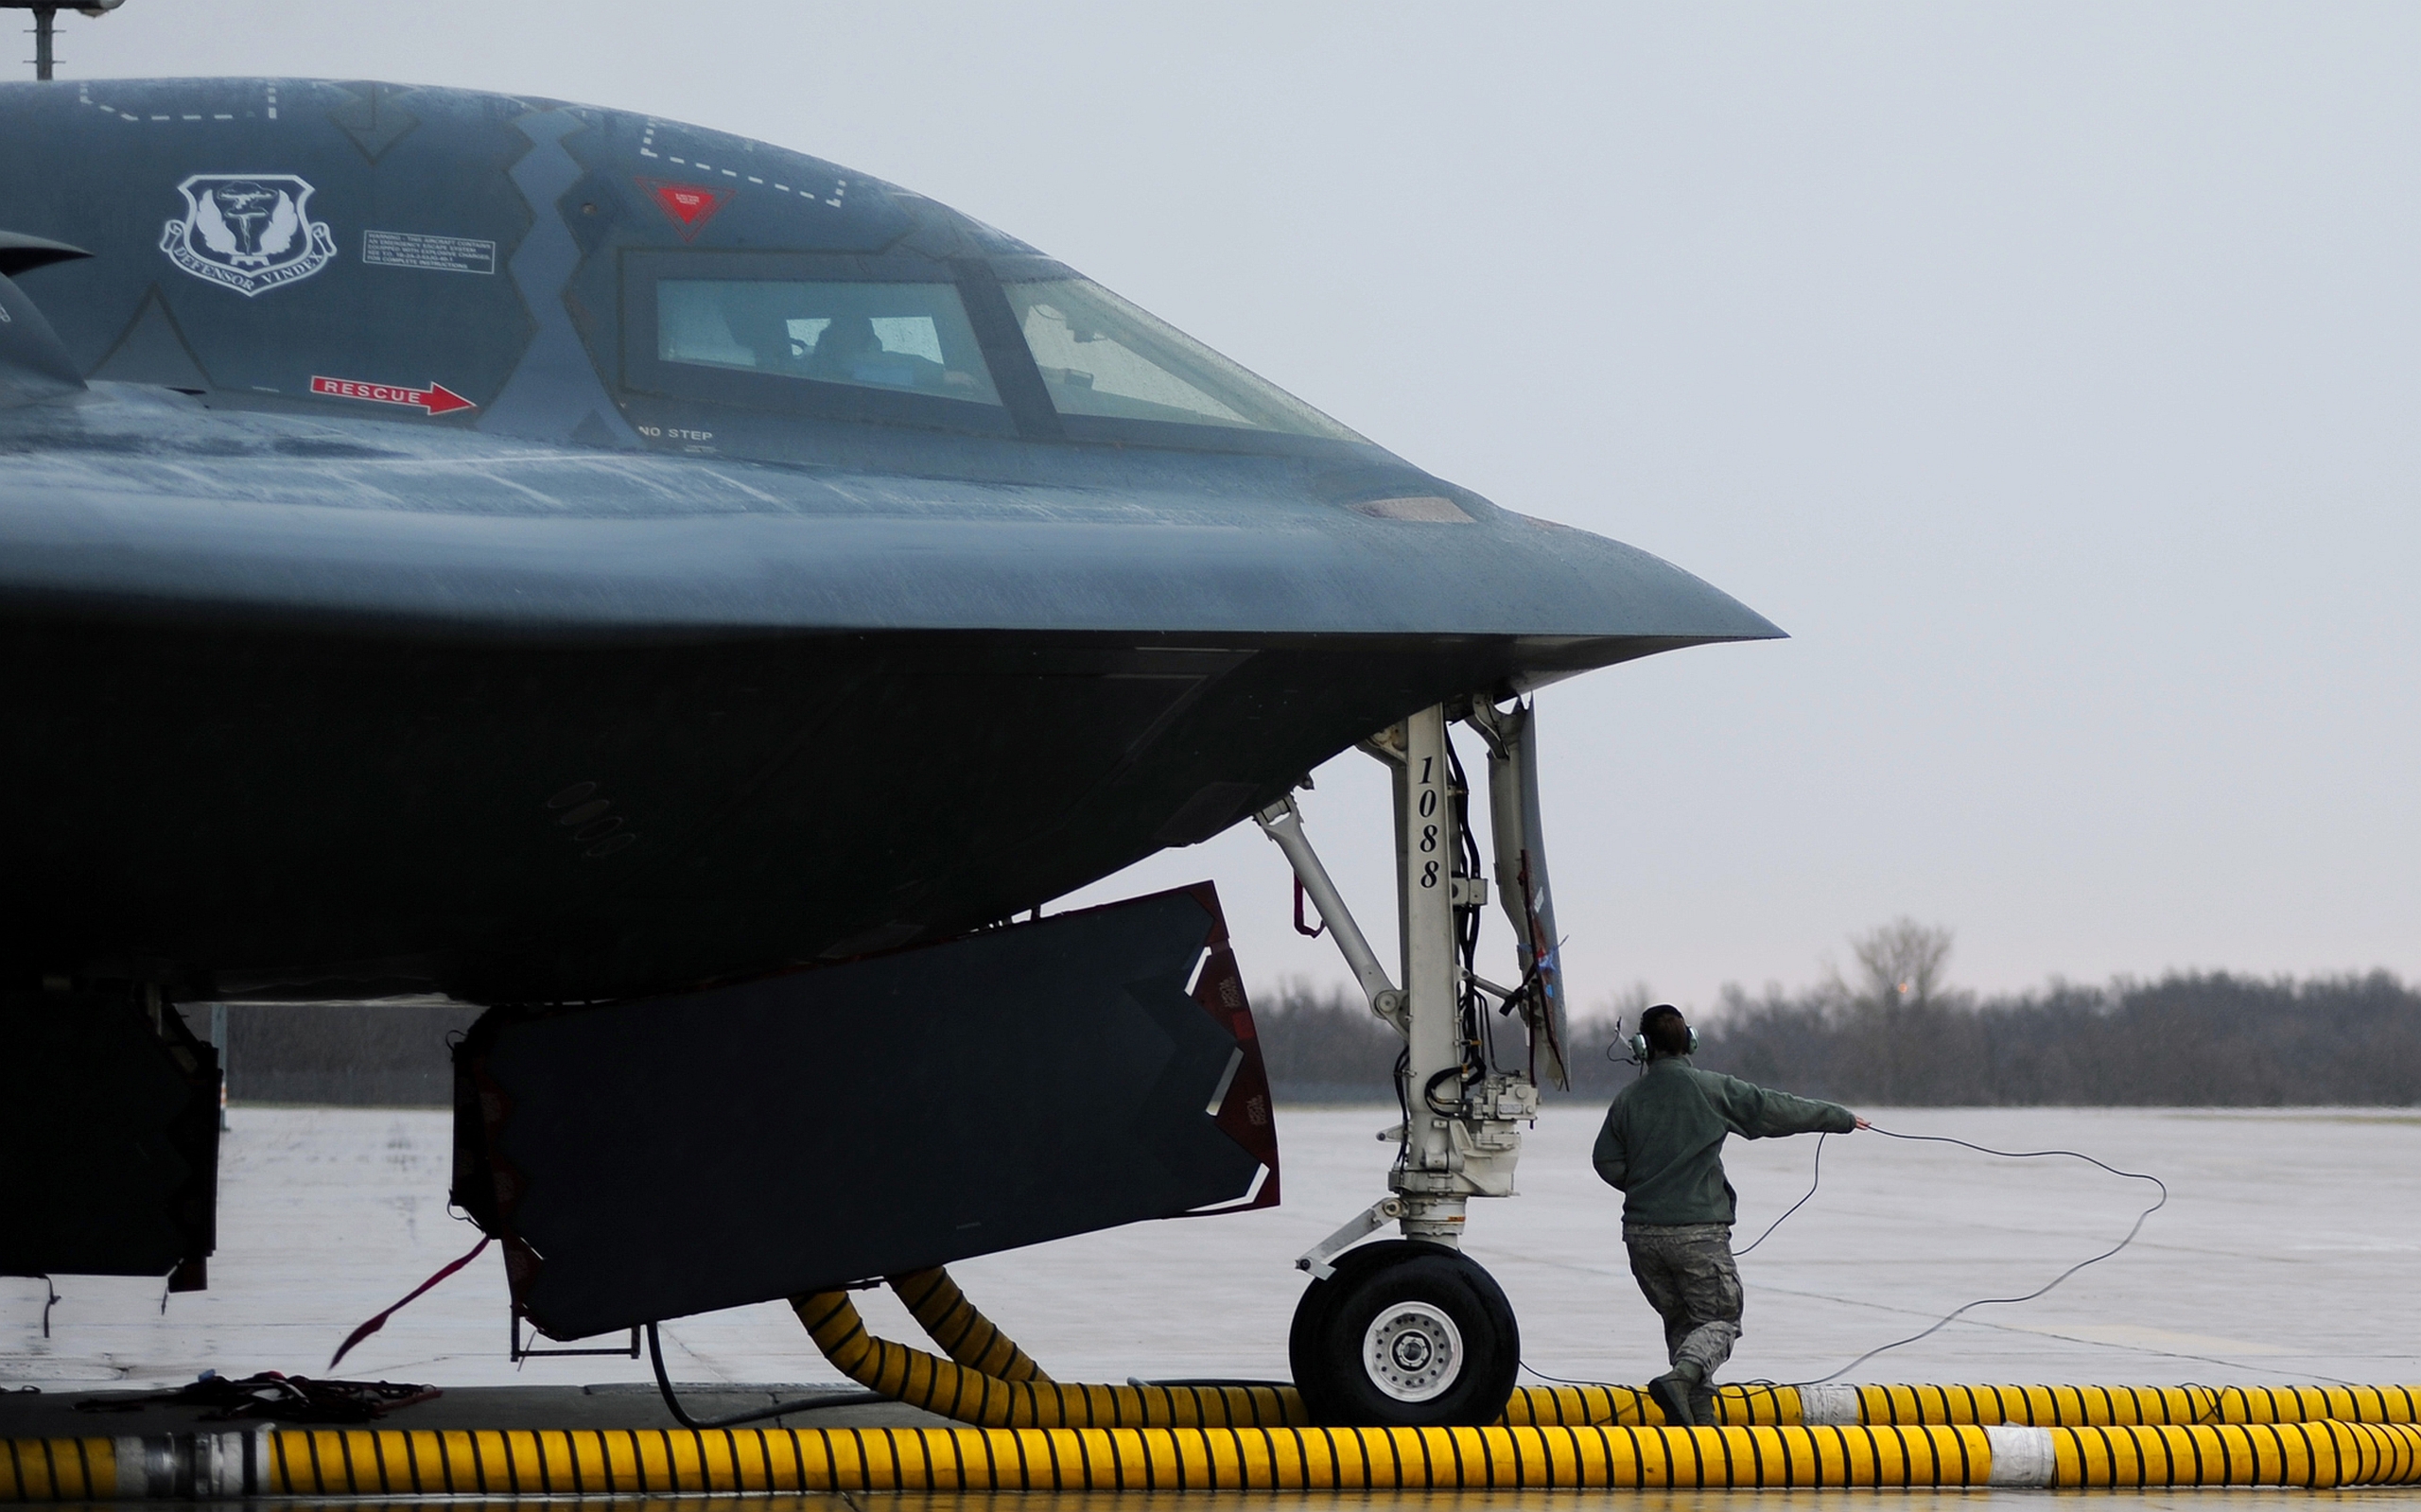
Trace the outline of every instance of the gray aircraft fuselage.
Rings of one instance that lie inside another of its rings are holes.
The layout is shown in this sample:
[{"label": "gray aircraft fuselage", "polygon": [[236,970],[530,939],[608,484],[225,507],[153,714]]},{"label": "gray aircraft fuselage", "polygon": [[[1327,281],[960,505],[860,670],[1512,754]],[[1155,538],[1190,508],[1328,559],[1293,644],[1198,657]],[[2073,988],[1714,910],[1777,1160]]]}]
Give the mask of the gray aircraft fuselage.
[{"label": "gray aircraft fuselage", "polygon": [[482,1002],[625,998],[948,936],[1000,919],[1239,820],[1356,739],[1441,699],[1518,690],[1667,648],[1779,634],[1734,600],[1643,551],[1502,509],[1401,459],[1202,352],[1026,245],[916,195],[792,151],[639,114],[473,92],[305,80],[199,79],[0,85],[0,756],[9,862],[0,873],[0,974],[156,983],[185,996],[441,989]]}]

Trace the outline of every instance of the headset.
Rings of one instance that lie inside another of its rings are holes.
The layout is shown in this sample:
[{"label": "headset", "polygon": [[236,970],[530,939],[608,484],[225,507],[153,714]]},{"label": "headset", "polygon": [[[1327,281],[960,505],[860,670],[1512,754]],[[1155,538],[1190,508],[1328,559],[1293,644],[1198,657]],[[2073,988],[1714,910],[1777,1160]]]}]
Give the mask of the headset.
[{"label": "headset", "polygon": [[[1631,1064],[1646,1065],[1653,1059],[1656,1053],[1643,1031],[1632,1034],[1619,1042],[1631,1052]],[[1699,1035],[1695,1026],[1687,1026],[1687,1049],[1683,1053],[1694,1054],[1699,1047]],[[1663,1008],[1678,1015],[1679,1010],[1668,1004],[1658,1004],[1646,1011],[1650,1014]],[[1617,1023],[1618,1037],[1621,1031]]]}]

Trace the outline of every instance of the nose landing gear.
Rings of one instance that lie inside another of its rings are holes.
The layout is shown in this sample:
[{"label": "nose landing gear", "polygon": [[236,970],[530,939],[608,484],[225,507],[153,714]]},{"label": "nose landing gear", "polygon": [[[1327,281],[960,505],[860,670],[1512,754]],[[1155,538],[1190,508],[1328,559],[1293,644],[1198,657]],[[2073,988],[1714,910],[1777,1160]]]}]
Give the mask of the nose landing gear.
[{"label": "nose landing gear", "polygon": [[[1513,1195],[1522,1123],[1536,1119],[1540,1070],[1562,1082],[1563,1015],[1525,706],[1503,712],[1482,698],[1461,706],[1428,708],[1374,738],[1365,748],[1393,767],[1403,988],[1394,986],[1310,845],[1291,796],[1259,815],[1261,826],[1282,848],[1378,1016],[1405,1038],[1396,1075],[1403,1123],[1380,1137],[1401,1144],[1385,1197],[1297,1261],[1315,1277],[1299,1302],[1290,1338],[1290,1360],[1304,1404],[1319,1423],[1441,1426],[1494,1422],[1512,1392],[1520,1356],[1518,1326],[1502,1289],[1458,1249],[1469,1197]],[[1516,930],[1519,986],[1499,988],[1477,975],[1474,959],[1489,889],[1467,814],[1468,790],[1447,732],[1450,713],[1475,728],[1489,744],[1497,894]],[[1499,1062],[1491,1020],[1518,1014],[1527,1034],[1527,1060],[1520,1069]],[[1404,1238],[1350,1247],[1392,1220]]]}]

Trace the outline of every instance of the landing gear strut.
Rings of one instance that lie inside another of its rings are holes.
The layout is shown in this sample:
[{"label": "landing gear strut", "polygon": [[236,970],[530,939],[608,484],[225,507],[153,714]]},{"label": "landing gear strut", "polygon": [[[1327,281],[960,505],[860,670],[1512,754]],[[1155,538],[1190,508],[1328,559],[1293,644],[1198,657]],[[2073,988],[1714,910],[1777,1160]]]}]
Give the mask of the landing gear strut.
[{"label": "landing gear strut", "polygon": [[[1504,711],[1481,698],[1460,706],[1431,706],[1365,743],[1394,773],[1402,988],[1392,983],[1311,846],[1291,796],[1259,814],[1260,826],[1282,848],[1377,1015],[1404,1036],[1396,1077],[1403,1121],[1380,1137],[1400,1143],[1385,1197],[1298,1260],[1315,1278],[1298,1305],[1290,1339],[1290,1361],[1304,1401],[1320,1422],[1420,1426],[1489,1423],[1503,1412],[1520,1362],[1518,1325],[1500,1287],[1458,1248],[1470,1196],[1513,1196],[1521,1122],[1536,1119],[1540,1070],[1563,1082],[1563,1015],[1525,706]],[[1478,914],[1489,894],[1467,817],[1468,788],[1447,731],[1450,716],[1469,722],[1489,745],[1497,892],[1518,936],[1518,985],[1499,988],[1477,975]],[[1527,1036],[1519,1069],[1499,1063],[1491,1019],[1519,1014]],[[1390,1221],[1404,1238],[1350,1248]]]}]

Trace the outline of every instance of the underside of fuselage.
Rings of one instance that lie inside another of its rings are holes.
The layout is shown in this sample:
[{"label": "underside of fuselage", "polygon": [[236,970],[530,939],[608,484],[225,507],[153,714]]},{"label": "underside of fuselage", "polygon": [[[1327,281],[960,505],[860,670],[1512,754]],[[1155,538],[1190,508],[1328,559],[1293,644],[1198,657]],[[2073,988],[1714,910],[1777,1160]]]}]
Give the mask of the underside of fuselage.
[{"label": "underside of fuselage", "polygon": [[1200,842],[1278,797],[1324,759],[1415,707],[1656,651],[1654,642],[970,632],[511,639],[183,623],[159,617],[20,619],[0,634],[14,713],[0,732],[16,853],[44,864],[11,868],[0,889],[0,946],[12,976],[155,981],[186,998],[442,990],[472,1001],[585,1000],[653,992],[942,938],[1029,910],[1162,847]]}]

